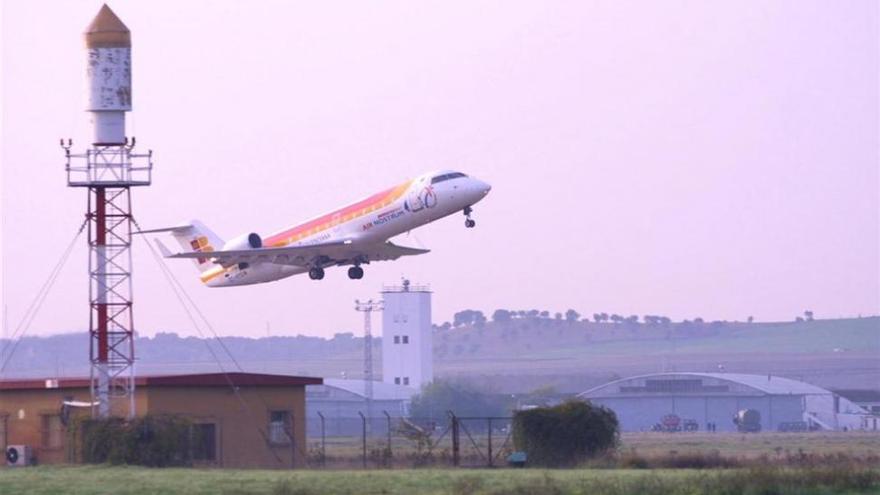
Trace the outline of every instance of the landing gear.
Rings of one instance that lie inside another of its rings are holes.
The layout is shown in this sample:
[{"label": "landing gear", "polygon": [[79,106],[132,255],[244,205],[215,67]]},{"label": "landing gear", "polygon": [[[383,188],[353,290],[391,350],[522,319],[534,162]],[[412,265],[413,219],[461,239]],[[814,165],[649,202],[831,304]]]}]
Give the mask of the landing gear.
[{"label": "landing gear", "polygon": [[471,228],[475,227],[476,223],[475,222],[471,217],[473,210],[470,206],[466,206],[463,210],[463,212],[466,218],[465,224],[466,228]]},{"label": "landing gear", "polygon": [[324,278],[324,272],[323,268],[318,267],[314,267],[309,270],[309,275],[310,279],[315,280],[320,280]]},{"label": "landing gear", "polygon": [[348,269],[348,277],[353,280],[362,279],[364,274],[364,270],[359,266],[353,266]]}]

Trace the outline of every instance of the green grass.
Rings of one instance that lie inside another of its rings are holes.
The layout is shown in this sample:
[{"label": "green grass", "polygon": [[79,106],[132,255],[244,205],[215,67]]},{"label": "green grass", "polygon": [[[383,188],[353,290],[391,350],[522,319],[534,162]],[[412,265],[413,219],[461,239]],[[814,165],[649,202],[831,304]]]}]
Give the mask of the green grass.
[{"label": "green grass", "polygon": [[755,434],[723,433],[710,434],[701,432],[672,434],[662,433],[625,433],[621,435],[621,451],[628,451],[634,449],[644,455],[662,455],[674,451],[678,453],[704,453],[717,452],[725,456],[752,459],[763,456],[775,457],[789,453],[805,453],[819,455],[832,455],[843,454],[860,457],[880,457],[880,432],[829,432],[787,433],[765,432]]},{"label": "green grass", "polygon": [[727,470],[702,471],[694,470],[500,470],[279,471],[249,470],[155,469],[124,467],[38,467],[0,470],[0,493],[94,495],[101,494],[140,495],[166,493],[247,495],[378,494],[477,495],[524,494],[558,495],[567,494],[617,495],[649,493],[658,495],[684,493],[695,495],[749,493],[797,494],[880,493],[880,471],[864,469],[835,470],[825,469]]}]

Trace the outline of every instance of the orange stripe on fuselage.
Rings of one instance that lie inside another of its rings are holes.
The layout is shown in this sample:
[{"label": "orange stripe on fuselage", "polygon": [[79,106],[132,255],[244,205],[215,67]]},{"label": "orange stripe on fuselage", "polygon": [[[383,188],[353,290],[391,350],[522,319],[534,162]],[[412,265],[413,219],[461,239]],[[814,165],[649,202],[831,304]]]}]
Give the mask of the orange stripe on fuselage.
[{"label": "orange stripe on fuselage", "polygon": [[293,228],[274,235],[264,240],[264,245],[268,247],[281,247],[306,238],[345,222],[351,221],[366,215],[378,209],[389,205],[401,197],[409,187],[412,181],[407,182],[373,195],[368,198],[325,215]]},{"label": "orange stripe on fuselage", "polygon": [[203,283],[207,283],[218,276],[230,270],[233,267],[225,268],[221,266],[216,267],[205,271],[201,274],[200,278]]}]

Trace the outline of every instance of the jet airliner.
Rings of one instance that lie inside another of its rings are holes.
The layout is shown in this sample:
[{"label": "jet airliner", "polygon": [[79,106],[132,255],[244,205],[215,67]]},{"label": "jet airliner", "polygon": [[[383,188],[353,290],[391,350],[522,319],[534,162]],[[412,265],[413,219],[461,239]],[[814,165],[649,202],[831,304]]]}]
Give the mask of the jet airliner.
[{"label": "jet airliner", "polygon": [[182,247],[184,252],[173,254],[160,242],[156,241],[165,258],[188,258],[193,260],[200,273],[201,281],[209,287],[224,287],[256,284],[277,280],[307,272],[312,280],[322,280],[328,267],[347,266],[350,279],[361,279],[364,274],[362,265],[377,261],[395,260],[403,256],[425,254],[428,250],[396,245],[388,239],[460,211],[464,212],[466,228],[474,228],[475,222],[471,217],[473,205],[485,197],[492,188],[488,183],[451,169],[423,175],[373,195],[365,199],[264,238],[255,233],[246,233],[225,242],[199,221],[195,220],[184,226],[142,231],[141,233],[170,232]]}]

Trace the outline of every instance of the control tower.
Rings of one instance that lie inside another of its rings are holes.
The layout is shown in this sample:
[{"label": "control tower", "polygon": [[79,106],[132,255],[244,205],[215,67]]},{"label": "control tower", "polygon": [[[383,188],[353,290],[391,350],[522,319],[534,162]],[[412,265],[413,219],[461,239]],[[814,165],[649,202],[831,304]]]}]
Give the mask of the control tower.
[{"label": "control tower", "polygon": [[393,384],[409,386],[418,389],[433,380],[433,348],[430,287],[411,284],[409,280],[404,279],[400,286],[384,286],[382,291],[384,302],[382,340],[383,382]]}]

